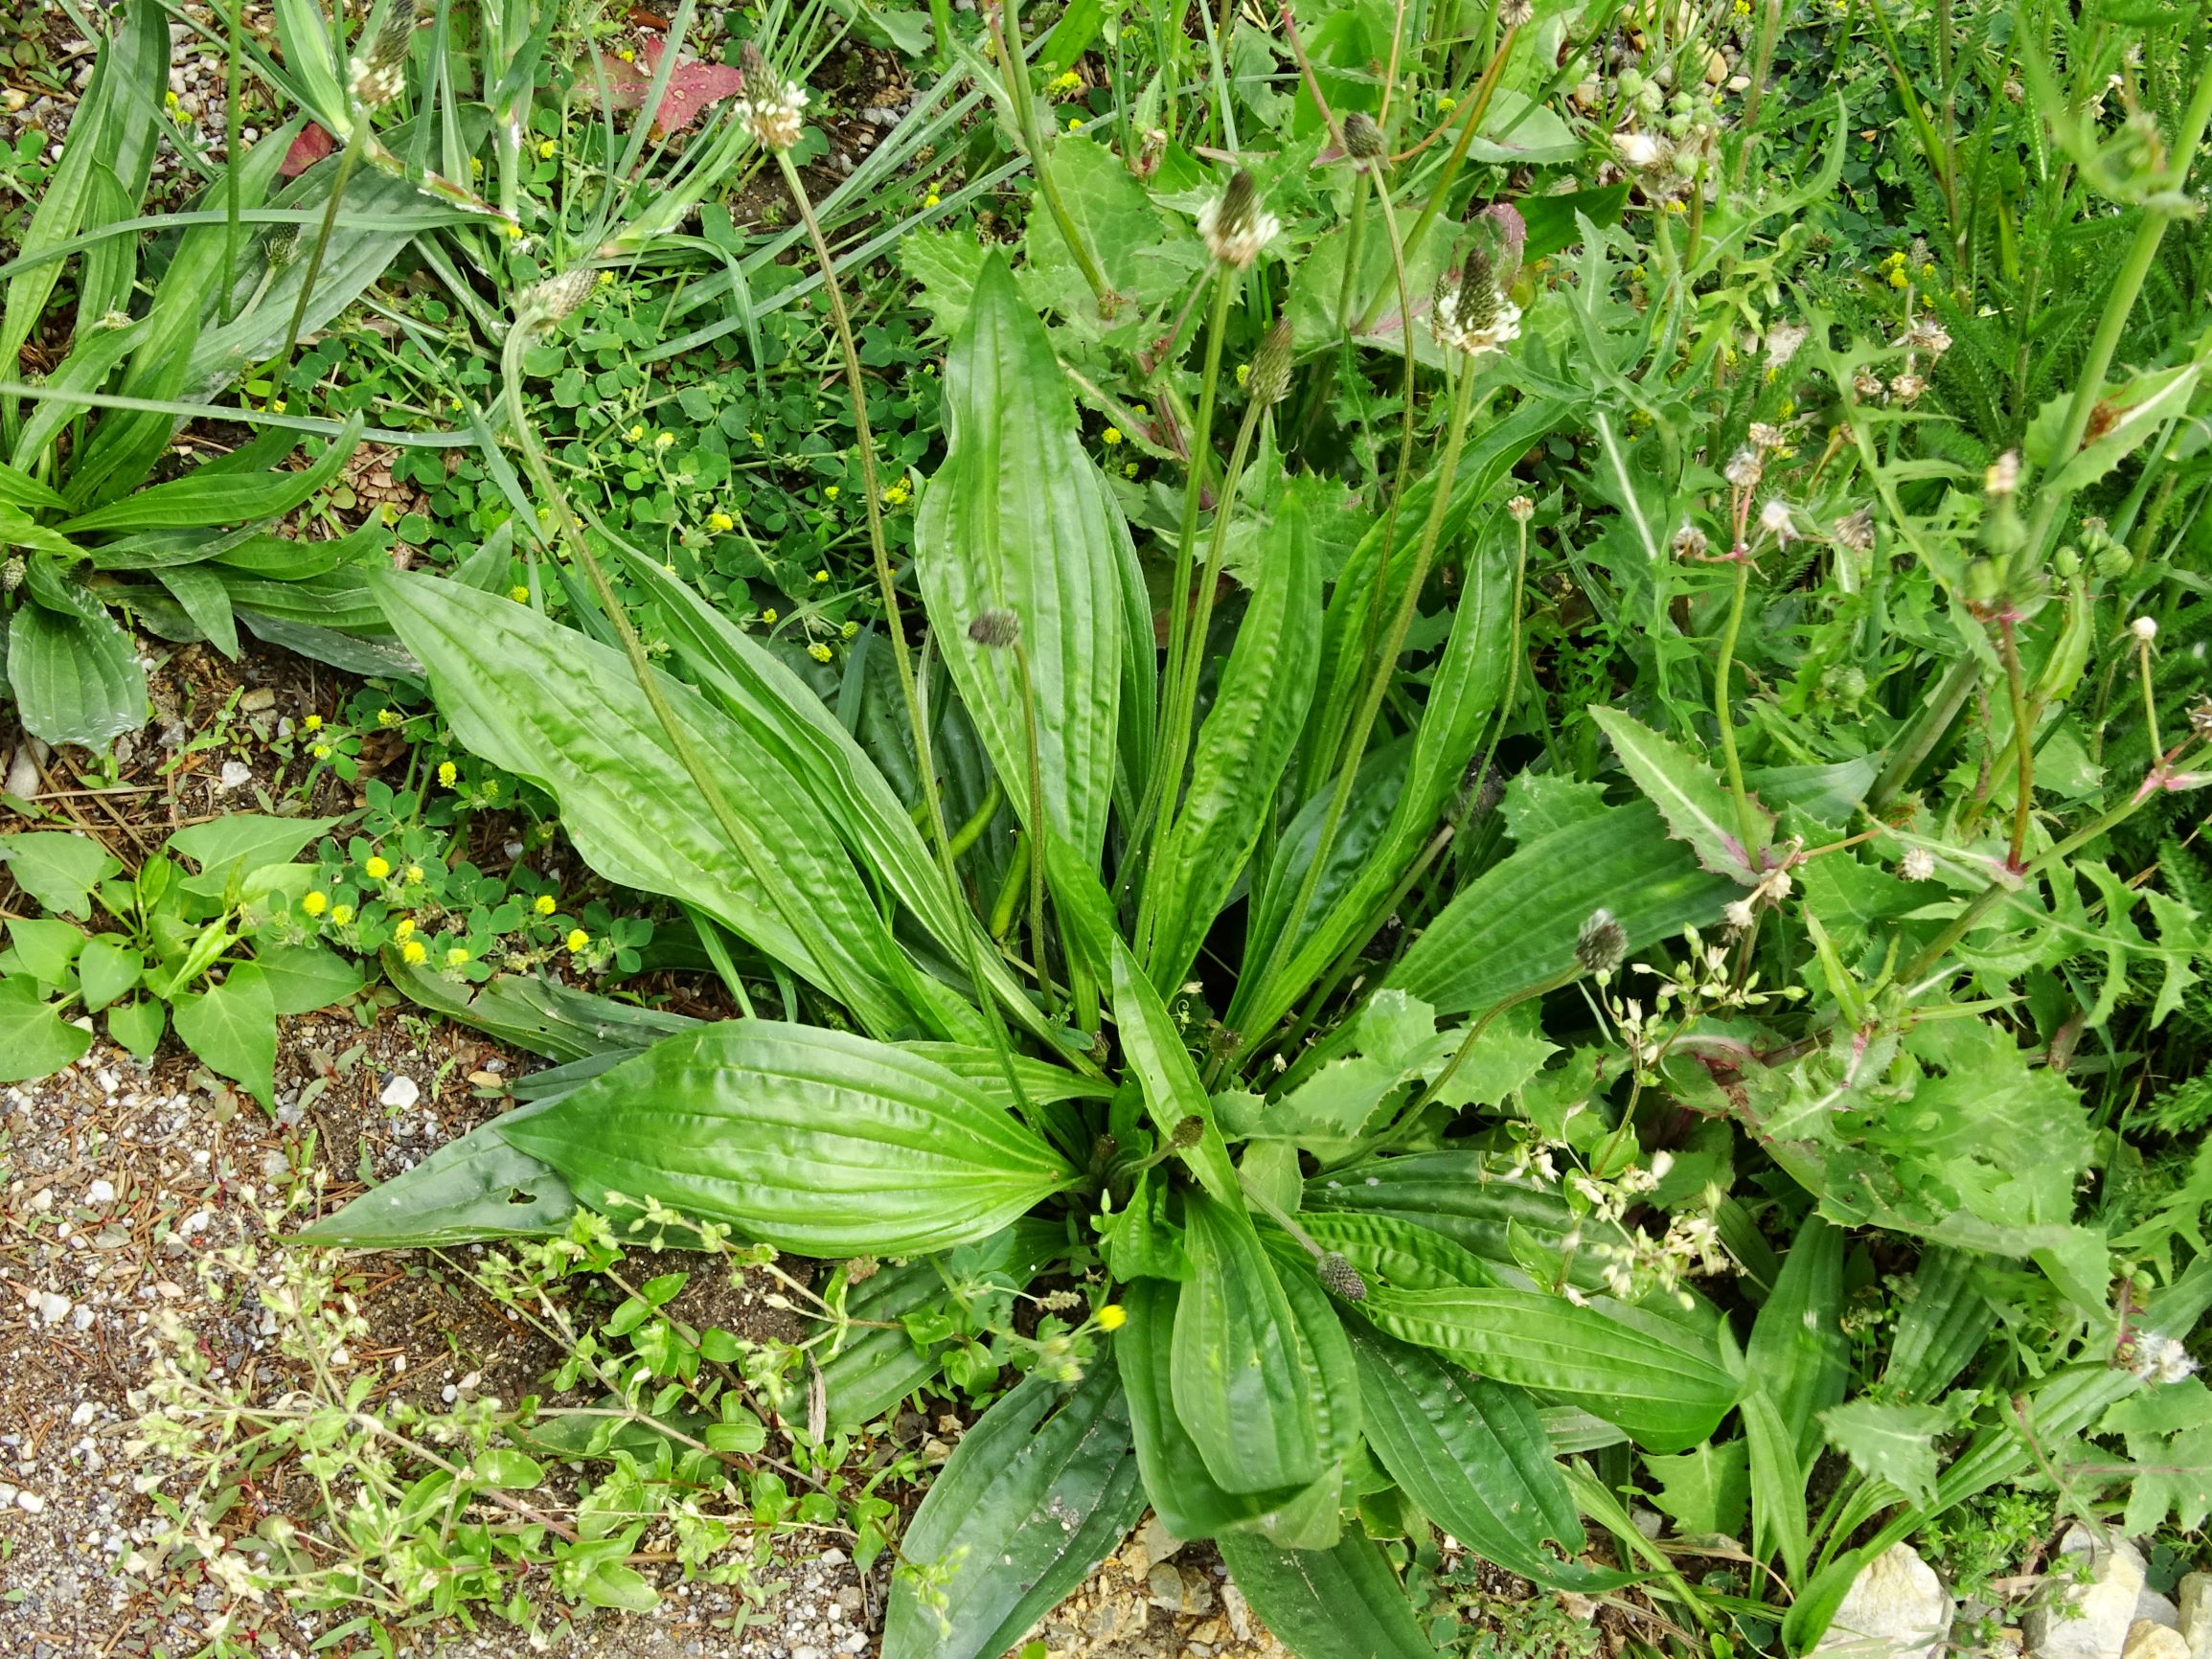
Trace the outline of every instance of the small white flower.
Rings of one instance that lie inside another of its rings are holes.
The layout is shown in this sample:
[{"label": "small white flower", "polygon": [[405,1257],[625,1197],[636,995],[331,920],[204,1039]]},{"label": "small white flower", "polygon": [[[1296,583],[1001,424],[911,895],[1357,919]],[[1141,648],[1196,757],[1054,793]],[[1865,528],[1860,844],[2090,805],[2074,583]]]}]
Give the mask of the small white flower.
[{"label": "small white flower", "polygon": [[1247,269],[1282,228],[1278,217],[1258,208],[1255,189],[1247,174],[1239,172],[1221,196],[1205,204],[1197,214],[1197,227],[1213,260],[1237,269]]},{"label": "small white flower", "polygon": [[2130,625],[2130,631],[2135,640],[2148,644],[2155,638],[2158,628],[2155,620],[2148,616],[2141,616],[2133,620]]},{"label": "small white flower", "polygon": [[739,122],[746,126],[764,148],[776,151],[787,150],[798,142],[802,129],[801,112],[809,101],[805,88],[795,81],[786,80],[764,97],[735,100],[732,108]]},{"label": "small white flower", "polygon": [[1662,166],[1672,159],[1672,147],[1656,135],[1636,131],[1620,135],[1616,140],[1616,151],[1623,165],[1635,170],[1651,170]]},{"label": "small white flower", "polygon": [[1764,475],[1764,462],[1756,449],[1745,446],[1732,455],[1723,469],[1723,476],[1732,487],[1741,489],[1755,489]]},{"label": "small white flower", "polygon": [[1936,866],[1933,854],[1925,848],[1916,846],[1906,849],[1899,862],[1899,874],[1904,880],[1917,882],[1930,879],[1935,873]]},{"label": "small white flower", "polygon": [[2128,1367],[2137,1378],[2157,1383],[2172,1383],[2183,1380],[2196,1372],[2197,1366],[2178,1340],[2156,1332],[2141,1332],[2132,1339],[2132,1356]]},{"label": "small white flower", "polygon": [[1786,502],[1777,497],[1767,501],[1762,508],[1759,521],[1762,529],[1783,544],[1797,538],[1790,510]]},{"label": "small white flower", "polygon": [[1751,905],[1746,900],[1739,899],[1730,902],[1723,907],[1723,920],[1730,928],[1741,930],[1749,928],[1753,924],[1754,917]]},{"label": "small white flower", "polygon": [[2007,450],[1985,470],[1985,492],[1994,497],[2009,496],[2017,490],[2020,476],[2020,458],[2017,451]]},{"label": "small white flower", "polygon": [[1439,345],[1472,355],[1500,350],[1518,337],[1521,312],[1518,307],[1502,297],[1495,300],[1494,316],[1486,323],[1465,324],[1461,321],[1460,294],[1456,288],[1449,288],[1436,296],[1431,312],[1431,330]]}]

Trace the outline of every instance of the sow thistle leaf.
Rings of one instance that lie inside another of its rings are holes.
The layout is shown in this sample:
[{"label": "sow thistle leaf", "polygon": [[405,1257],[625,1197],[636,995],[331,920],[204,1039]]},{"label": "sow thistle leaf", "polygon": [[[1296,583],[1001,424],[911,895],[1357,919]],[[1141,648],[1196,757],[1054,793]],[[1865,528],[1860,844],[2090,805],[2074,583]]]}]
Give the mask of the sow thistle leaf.
[{"label": "sow thistle leaf", "polygon": [[1751,1490],[1747,1443],[1743,1440],[1708,1443],[1685,1452],[1665,1456],[1646,1455],[1643,1462],[1661,1489],[1653,1500],[1655,1507],[1674,1519],[1685,1534],[1735,1538],[1742,1534],[1750,1504]]},{"label": "sow thistle leaf", "polygon": [[1885,1404],[1859,1398],[1820,1413],[1819,1420],[1830,1443],[1842,1450],[1863,1476],[1890,1481],[1916,1506],[1927,1506],[1934,1501],[1937,1468],[1936,1437],[1950,1428],[1954,1415],[1935,1406]]},{"label": "sow thistle leaf", "polygon": [[856,1035],[777,1021],[727,1021],[669,1038],[582,1087],[541,1115],[502,1127],[509,1143],[548,1162],[595,1208],[608,1208],[611,1193],[635,1201],[653,1198],[688,1216],[730,1223],[750,1238],[812,1256],[898,1255],[949,1247],[992,1234],[1073,1178],[1065,1162],[973,1086],[932,1060]]},{"label": "sow thistle leaf", "polygon": [[[1145,1507],[1126,1399],[1111,1367],[1099,1366],[1066,1396],[1040,1375],[1031,1375],[990,1409],[966,1436],[934,1482],[901,1541],[901,1555],[908,1569],[895,1576],[886,1619],[882,1659],[994,1659],[1019,1642],[1030,1625],[1085,1579],[1133,1525]],[[916,1589],[920,1579],[944,1601],[932,1608]]]},{"label": "sow thistle leaf", "polygon": [[1665,818],[1671,835],[1692,847],[1702,869],[1748,886],[1757,884],[1765,868],[1764,854],[1775,830],[1773,815],[1755,804],[1751,812],[1758,838],[1749,848],[1744,843],[1733,800],[1712,770],[1666,739],[1624,714],[1608,708],[1593,707],[1587,712],[1608,737],[1626,771]]}]

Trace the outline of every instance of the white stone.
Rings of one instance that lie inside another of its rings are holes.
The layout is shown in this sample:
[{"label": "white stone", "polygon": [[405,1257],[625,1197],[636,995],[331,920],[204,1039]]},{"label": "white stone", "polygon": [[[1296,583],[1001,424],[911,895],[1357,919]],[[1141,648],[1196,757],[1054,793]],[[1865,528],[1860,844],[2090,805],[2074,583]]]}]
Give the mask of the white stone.
[{"label": "white stone", "polygon": [[1900,1543],[1867,1564],[1856,1578],[1813,1652],[1851,1655],[1858,1659],[1932,1659],[1944,1650],[1953,1613],[1952,1600],[1933,1570],[1907,1545]]},{"label": "white stone", "polygon": [[26,799],[36,796],[42,789],[41,776],[29,747],[25,745],[16,750],[7,769],[5,784],[6,792]]},{"label": "white stone", "polygon": [[2178,1630],[2145,1618],[2136,1620],[2130,1625],[2121,1659],[2190,1659],[2188,1644]]},{"label": "white stone", "polygon": [[420,1099],[420,1087],[413,1079],[402,1073],[395,1073],[386,1083],[379,1097],[380,1104],[386,1108],[404,1111],[413,1107]]},{"label": "white stone", "polygon": [[2080,1617],[2056,1617],[2048,1606],[2030,1608],[2022,1622],[2027,1652],[2035,1659],[2122,1659],[2145,1579],[2145,1563],[2139,1553],[2124,1539],[2115,1538],[2111,1549],[2100,1548],[2081,1526],[2071,1526],[2060,1545],[2061,1555],[2087,1555],[2091,1568],[2087,1581],[2066,1590],[2065,1601],[2080,1609]]},{"label": "white stone", "polygon": [[1155,1513],[1146,1519],[1138,1534],[1138,1540],[1145,1554],[1145,1563],[1148,1570],[1174,1557],[1184,1546],[1185,1541],[1175,1537]]},{"label": "white stone", "polygon": [[47,1505],[44,1496],[24,1489],[17,1493],[16,1504],[25,1512],[34,1514],[41,1513]]},{"label": "white stone", "polygon": [[2212,1573],[2194,1572],[2183,1576],[2178,1589],[2178,1626],[2190,1649],[2192,1659],[2212,1659]]},{"label": "white stone", "polygon": [[2180,1628],[2178,1606],[2167,1597],[2147,1585],[2138,1597],[2134,1611],[2134,1620],[2147,1621],[2169,1629],[2177,1630]]},{"label": "white stone", "polygon": [[249,784],[253,776],[250,766],[244,762],[237,761],[223,762],[219,778],[219,787],[225,791],[234,791]]},{"label": "white stone", "polygon": [[69,1298],[51,1291],[38,1292],[34,1299],[34,1307],[41,1320],[48,1326],[58,1324],[70,1311],[73,1305]]},{"label": "white stone", "polygon": [[115,1190],[111,1183],[103,1177],[91,1182],[86,1189],[85,1197],[88,1203],[94,1205],[107,1205],[115,1199]]}]

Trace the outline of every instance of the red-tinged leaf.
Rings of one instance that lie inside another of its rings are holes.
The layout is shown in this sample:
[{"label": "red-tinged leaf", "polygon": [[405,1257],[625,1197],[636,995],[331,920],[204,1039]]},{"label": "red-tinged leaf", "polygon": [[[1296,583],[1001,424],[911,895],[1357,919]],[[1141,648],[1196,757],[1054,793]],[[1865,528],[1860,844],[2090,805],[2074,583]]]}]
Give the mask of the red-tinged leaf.
[{"label": "red-tinged leaf", "polygon": [[[681,132],[695,123],[709,104],[741,93],[744,83],[741,69],[694,59],[679,59],[672,70],[656,114],[650,118],[656,133]],[[620,109],[641,108],[656,75],[663,47],[659,42],[648,41],[636,62],[603,54],[598,57],[610,106]]]},{"label": "red-tinged leaf", "polygon": [[335,144],[333,137],[319,125],[309,123],[292,142],[278,170],[283,177],[296,177],[334,151]]}]

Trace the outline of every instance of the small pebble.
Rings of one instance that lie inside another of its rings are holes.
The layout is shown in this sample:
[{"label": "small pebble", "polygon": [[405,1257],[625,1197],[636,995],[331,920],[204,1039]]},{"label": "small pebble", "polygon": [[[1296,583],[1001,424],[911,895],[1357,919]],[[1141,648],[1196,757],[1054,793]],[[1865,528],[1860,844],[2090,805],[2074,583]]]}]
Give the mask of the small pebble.
[{"label": "small pebble", "polygon": [[402,1073],[394,1073],[387,1080],[379,1097],[379,1103],[387,1109],[404,1111],[414,1106],[420,1098],[420,1086],[413,1079]]},{"label": "small pebble", "polygon": [[91,1182],[86,1189],[85,1197],[88,1203],[96,1206],[110,1204],[115,1198],[115,1190],[111,1183],[103,1177]]}]

